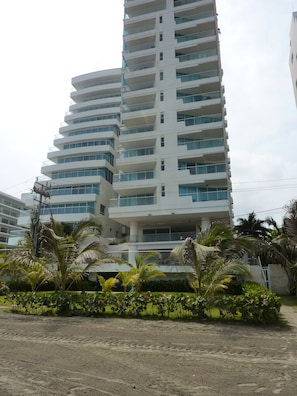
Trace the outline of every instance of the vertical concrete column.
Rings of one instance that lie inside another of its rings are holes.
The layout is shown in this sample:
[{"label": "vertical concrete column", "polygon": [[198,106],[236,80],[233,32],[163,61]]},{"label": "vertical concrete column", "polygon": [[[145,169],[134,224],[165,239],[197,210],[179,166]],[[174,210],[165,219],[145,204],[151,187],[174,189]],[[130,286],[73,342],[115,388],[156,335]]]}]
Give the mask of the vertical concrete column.
[{"label": "vertical concrete column", "polygon": [[201,221],[201,231],[203,231],[207,230],[210,226],[210,219],[208,218],[202,218]]},{"label": "vertical concrete column", "polygon": [[129,244],[128,258],[128,262],[133,265],[135,264],[135,258],[138,254],[138,250],[137,245],[132,243],[133,244]]},{"label": "vertical concrete column", "polygon": [[135,221],[131,222],[130,223],[130,241],[131,243],[139,241],[138,240],[138,223]]}]

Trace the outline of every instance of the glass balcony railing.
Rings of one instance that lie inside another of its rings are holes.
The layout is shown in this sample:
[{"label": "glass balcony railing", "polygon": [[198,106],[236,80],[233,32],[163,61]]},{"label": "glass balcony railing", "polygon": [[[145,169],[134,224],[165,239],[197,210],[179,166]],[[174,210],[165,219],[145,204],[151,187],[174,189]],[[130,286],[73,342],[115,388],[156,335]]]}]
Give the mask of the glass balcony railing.
[{"label": "glass balcony railing", "polygon": [[185,169],[189,170],[191,175],[207,174],[211,174],[216,173],[226,172],[226,164],[210,164],[206,165],[186,166],[181,166],[180,165],[179,170],[185,170]]},{"label": "glass balcony railing", "polygon": [[223,147],[224,145],[224,140],[222,139],[212,139],[210,140],[206,140],[192,141],[188,142],[183,140],[179,140],[178,143],[179,146],[186,145],[188,150],[192,150],[203,149],[218,147]]},{"label": "glass balcony railing", "polygon": [[122,88],[124,92],[136,91],[145,89],[154,88],[155,84],[155,82],[153,81],[146,81],[148,82],[137,83],[139,84],[128,85],[127,83],[124,85],[122,85]]},{"label": "glass balcony railing", "polygon": [[213,11],[206,11],[208,12],[203,12],[195,14],[183,16],[175,16],[175,20],[176,24],[178,24],[195,21],[198,20],[207,18],[215,16]]},{"label": "glass balcony railing", "polygon": [[136,34],[141,34],[141,33],[150,31],[155,29],[155,24],[149,23],[151,24],[141,24],[141,26],[137,26],[136,28],[129,26],[129,30],[125,25],[123,35],[126,36]]},{"label": "glass balcony railing", "polygon": [[154,102],[147,102],[143,103],[139,103],[130,105],[127,105],[123,106],[122,111],[122,113],[126,113],[138,111],[152,109],[154,108]]},{"label": "glass balcony railing", "polygon": [[191,193],[192,192],[186,193],[180,192],[179,196],[181,197],[190,196],[192,197],[192,202],[214,201],[225,200],[229,199],[228,198],[228,194],[226,189],[215,189],[215,191],[210,191]]},{"label": "glass balcony railing", "polygon": [[122,196],[117,199],[111,199],[109,202],[111,208],[114,207],[128,207],[146,205],[151,205],[156,204],[156,199],[157,198],[152,195],[148,195],[144,196]]},{"label": "glass balcony railing", "polygon": [[183,42],[199,39],[207,37],[210,37],[215,35],[215,30],[213,29],[211,30],[202,32],[186,35],[182,35],[176,34],[176,36],[175,37],[178,43]]},{"label": "glass balcony railing", "polygon": [[132,157],[141,156],[151,155],[155,153],[154,147],[147,147],[149,148],[145,148],[129,150],[119,152],[118,158],[122,159],[123,158],[128,158]]},{"label": "glass balcony railing", "polygon": [[132,11],[132,10],[125,13],[124,18],[125,20],[129,19],[128,20],[135,17],[152,13],[163,10],[165,8],[164,4],[160,4],[160,5],[154,7],[146,8],[141,9]]},{"label": "glass balcony railing", "polygon": [[129,46],[129,48],[124,48],[124,52],[131,53],[132,53],[136,52],[150,49],[154,49],[155,47],[155,43],[146,43],[146,44],[134,46]]},{"label": "glass balcony railing", "polygon": [[120,135],[127,135],[131,134],[140,133],[150,132],[154,131],[154,127],[153,126],[149,126],[147,127],[143,127],[128,129],[124,129],[120,131]]},{"label": "glass balcony railing", "polygon": [[208,123],[219,122],[223,120],[222,115],[220,114],[216,114],[214,115],[202,116],[196,117],[192,117],[180,115],[178,115],[178,119],[177,120],[178,122],[183,121],[185,122],[185,126],[190,126],[204,124]]},{"label": "glass balcony railing", "polygon": [[[188,4],[195,2],[203,1],[205,0],[175,0],[174,3],[174,7],[175,7]],[[125,0],[128,1],[133,1],[131,0]]]},{"label": "glass balcony railing", "polygon": [[189,103],[197,102],[200,101],[204,101],[208,100],[217,99],[221,97],[221,93],[218,91],[214,92],[213,92],[201,94],[190,95],[179,93],[177,93],[177,99],[182,99],[184,104]]},{"label": "glass balcony railing", "polygon": [[154,171],[141,171],[137,172],[125,173],[119,174],[115,174],[113,178],[113,181],[116,182],[129,182],[136,181],[153,179],[154,177]]},{"label": "glass balcony railing", "polygon": [[212,70],[198,73],[186,74],[185,74],[178,72],[176,73],[176,77],[181,79],[181,82],[187,82],[196,80],[200,80],[219,76],[219,72],[216,68],[216,70]]},{"label": "glass balcony railing", "polygon": [[128,65],[124,67],[124,71],[132,72],[146,69],[153,68],[155,65],[155,61],[147,61],[149,62],[138,63],[134,63],[130,65]]},{"label": "glass balcony railing", "polygon": [[152,242],[171,241],[177,241],[186,239],[188,237],[192,237],[194,240],[196,237],[196,233],[192,231],[188,231],[190,232],[185,232],[165,233],[161,233],[143,234],[142,238],[142,242]]},{"label": "glass balcony railing", "polygon": [[180,62],[184,62],[192,60],[201,59],[214,56],[217,56],[217,50],[215,49],[208,49],[210,50],[206,50],[195,53],[189,54],[180,55],[176,56],[179,60]]}]

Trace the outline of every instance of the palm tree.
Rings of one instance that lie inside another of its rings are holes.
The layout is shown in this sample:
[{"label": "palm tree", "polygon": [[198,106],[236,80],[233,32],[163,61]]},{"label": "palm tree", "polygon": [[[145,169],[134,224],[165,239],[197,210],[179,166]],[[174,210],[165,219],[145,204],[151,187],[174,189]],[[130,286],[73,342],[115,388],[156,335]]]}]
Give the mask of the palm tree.
[{"label": "palm tree", "polygon": [[244,235],[252,237],[258,239],[264,239],[269,237],[269,232],[268,228],[264,226],[265,222],[264,220],[260,220],[256,218],[255,212],[250,212],[247,219],[243,218],[239,218],[238,221],[239,225],[235,226],[235,230],[241,235]]},{"label": "palm tree", "polygon": [[117,278],[119,279],[124,290],[124,292],[126,292],[128,287],[132,284],[132,275],[130,271],[127,272],[123,271],[119,271],[116,277]]},{"label": "palm tree", "polygon": [[161,271],[155,268],[157,267],[156,261],[159,257],[158,253],[153,252],[147,252],[146,254],[135,256],[135,266],[130,263],[126,263],[130,268],[129,272],[130,280],[130,284],[139,292],[141,290],[143,283],[157,277],[165,277],[166,275]]},{"label": "palm tree", "polygon": [[119,282],[117,278],[111,277],[107,279],[100,275],[98,275],[98,279],[103,293],[109,293],[116,287]]},{"label": "palm tree", "polygon": [[22,271],[23,274],[25,279],[27,280],[31,287],[31,291],[35,291],[39,288],[38,287],[52,279],[52,274],[47,270],[45,265],[41,262],[36,262],[29,266],[23,266]]},{"label": "palm tree", "polygon": [[40,258],[35,257],[32,252],[32,236],[30,232],[28,232],[23,239],[18,242],[17,246],[8,253],[5,258],[4,262],[0,264],[0,273],[9,277],[10,280],[15,281],[28,279],[26,274],[30,273],[33,268],[37,266],[44,271],[45,269],[45,262]]},{"label": "palm tree", "polygon": [[221,254],[228,260],[236,258],[242,258],[243,254],[252,250],[253,248],[253,241],[250,237],[236,233],[231,225],[224,222],[214,222],[209,228],[205,230],[198,234],[196,240],[200,245],[218,248]]},{"label": "palm tree", "polygon": [[170,256],[178,261],[183,265],[192,267],[189,279],[190,286],[194,289],[197,294],[202,294],[204,295],[213,293],[217,291],[226,289],[229,282],[236,276],[251,276],[251,275],[247,267],[241,263],[234,261],[226,262],[224,258],[220,256],[220,250],[216,247],[210,247],[201,245],[196,241],[189,237],[188,236],[181,246],[174,248]]},{"label": "palm tree", "polygon": [[41,252],[52,265],[48,267],[51,272],[53,281],[58,289],[63,291],[70,287],[73,282],[80,279],[82,271],[87,271],[93,265],[102,261],[106,258],[100,236],[100,227],[94,220],[82,221],[75,226],[69,236],[65,234],[63,224],[58,222],[51,218],[50,225],[42,225],[41,234]]}]

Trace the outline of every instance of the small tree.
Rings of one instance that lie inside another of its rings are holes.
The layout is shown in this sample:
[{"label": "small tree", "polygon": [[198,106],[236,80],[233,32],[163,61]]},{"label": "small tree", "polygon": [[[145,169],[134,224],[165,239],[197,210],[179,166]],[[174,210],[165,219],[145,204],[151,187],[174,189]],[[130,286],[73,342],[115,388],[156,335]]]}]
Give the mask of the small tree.
[{"label": "small tree", "polygon": [[234,276],[239,275],[252,276],[246,266],[238,262],[232,261],[226,262],[224,258],[219,255],[220,252],[218,248],[214,247],[209,247],[201,245],[188,236],[181,246],[174,248],[170,256],[177,260],[183,265],[192,267],[192,271],[189,276],[189,283],[196,293],[204,295],[209,294],[226,289],[228,284],[232,280]]},{"label": "small tree", "polygon": [[118,282],[119,282],[117,278],[111,277],[107,279],[100,275],[98,275],[98,280],[102,289],[102,292],[105,293],[109,293],[117,286]]},{"label": "small tree", "polygon": [[52,265],[48,267],[52,275],[52,280],[55,284],[57,289],[63,291],[70,287],[73,282],[80,279],[82,271],[87,271],[91,266],[99,263],[107,257],[103,251],[103,245],[100,238],[100,226],[95,222],[91,220],[87,221],[80,221],[70,234],[65,234],[63,224],[58,222],[51,218],[50,225],[43,225],[41,232],[41,250],[43,254]]},{"label": "small tree", "polygon": [[155,260],[159,259],[159,254],[152,252],[147,252],[146,254],[135,256],[135,267],[132,263],[127,263],[130,268],[129,273],[130,279],[130,283],[134,287],[137,292],[141,291],[143,283],[157,277],[165,277],[166,275],[161,271],[155,268],[157,265]]}]

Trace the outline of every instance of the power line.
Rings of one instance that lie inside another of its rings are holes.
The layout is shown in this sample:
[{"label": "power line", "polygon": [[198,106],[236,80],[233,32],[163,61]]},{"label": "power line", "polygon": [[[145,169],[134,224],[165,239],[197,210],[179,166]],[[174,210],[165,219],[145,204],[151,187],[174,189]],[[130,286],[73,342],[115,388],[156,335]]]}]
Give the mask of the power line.
[{"label": "power line", "polygon": [[272,179],[264,180],[248,181],[244,181],[236,182],[232,181],[232,184],[243,184],[260,183],[273,182],[280,181],[293,180],[297,180],[297,177],[291,177],[293,178],[288,178]]}]

